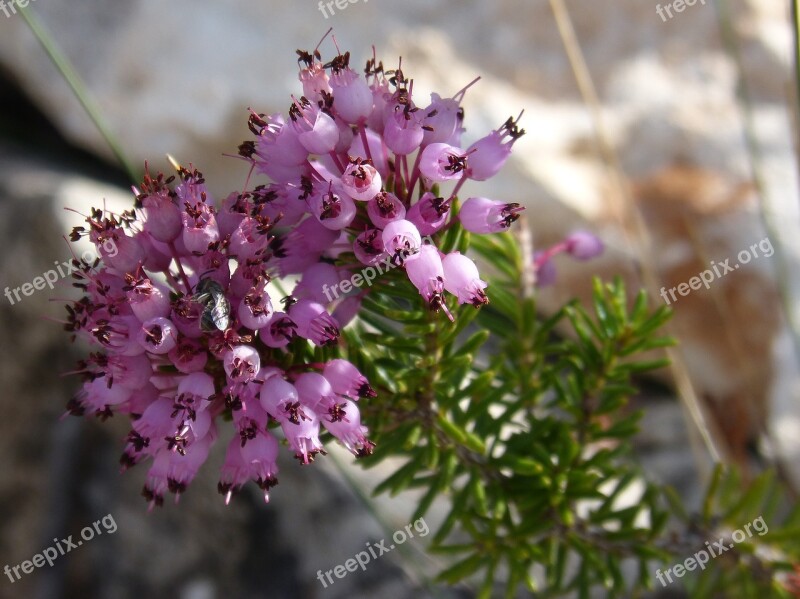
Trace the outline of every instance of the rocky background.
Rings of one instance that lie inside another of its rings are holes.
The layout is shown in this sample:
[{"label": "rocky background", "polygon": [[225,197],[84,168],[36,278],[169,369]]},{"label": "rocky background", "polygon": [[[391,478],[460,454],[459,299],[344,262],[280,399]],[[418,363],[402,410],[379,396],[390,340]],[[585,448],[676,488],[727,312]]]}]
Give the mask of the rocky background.
[{"label": "rocky background", "polygon": [[[595,108],[584,103],[548,1],[360,0],[325,17],[312,0],[291,3],[274,0],[70,1],[37,0],[30,6],[71,60],[131,161],[166,169],[165,153],[199,166],[218,195],[242,184],[246,172],[238,161],[227,157],[247,135],[246,107],[267,113],[288,108],[288,93],[297,90],[294,49],[312,49],[328,27],[361,64],[374,44],[388,68],[400,53],[417,90],[453,93],[479,74],[483,79],[466,94],[468,141],[523,110],[527,135],[516,144],[513,162],[480,193],[525,204],[536,247],[545,247],[579,226],[599,232],[609,248],[602,260],[589,264],[558,263],[561,281],[541,294],[545,309],[573,295],[585,296],[591,274],[623,275],[634,288],[642,285],[641,268],[650,267],[668,288],[768,237],[785,252],[758,261],[675,303],[674,330],[696,391],[731,455],[744,464],[757,465],[766,456],[781,458],[796,483],[800,477],[797,357],[776,282],[788,287],[788,307],[797,312],[798,199],[790,104],[791,29],[785,3],[775,0],[699,1],[664,22],[650,0],[574,0],[567,4],[600,101]],[[13,304],[0,298],[3,353],[0,363],[0,566],[16,564],[110,513],[119,527],[13,584],[0,575],[0,597],[181,597],[472,597],[472,587],[444,589],[429,582],[438,565],[419,538],[324,590],[315,576],[409,523],[414,497],[363,501],[379,476],[352,466],[347,455],[335,454],[305,469],[286,459],[270,506],[245,493],[226,509],[216,491],[215,462],[203,471],[176,509],[170,505],[148,516],[139,494],[144,470],[118,476],[116,458],[126,431],[121,422],[58,421],[76,382],[60,376],[76,358],[58,326],[43,317],[61,317],[60,304],[49,301],[69,292],[63,284]],[[127,179],[76,99],[19,16],[0,13],[0,229],[2,286],[15,288],[70,257],[62,236],[77,220],[62,208],[128,204]],[[662,382],[646,382],[636,403],[647,410],[638,450],[647,470],[693,500],[699,488],[685,420],[665,372]],[[599,113],[606,143],[616,153],[630,193],[645,222],[651,257],[643,249],[596,133]],[[736,96],[744,85],[749,95],[745,105]]]}]

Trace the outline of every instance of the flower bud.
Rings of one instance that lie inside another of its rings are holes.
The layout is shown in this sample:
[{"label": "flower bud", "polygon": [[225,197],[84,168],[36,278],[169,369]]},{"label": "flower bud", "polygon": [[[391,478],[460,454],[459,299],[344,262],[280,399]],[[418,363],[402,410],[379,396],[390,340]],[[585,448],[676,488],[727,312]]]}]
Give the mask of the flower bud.
[{"label": "flower bud", "polygon": [[579,260],[589,260],[601,254],[604,250],[604,246],[602,242],[598,237],[587,231],[575,231],[565,239],[566,251]]}]

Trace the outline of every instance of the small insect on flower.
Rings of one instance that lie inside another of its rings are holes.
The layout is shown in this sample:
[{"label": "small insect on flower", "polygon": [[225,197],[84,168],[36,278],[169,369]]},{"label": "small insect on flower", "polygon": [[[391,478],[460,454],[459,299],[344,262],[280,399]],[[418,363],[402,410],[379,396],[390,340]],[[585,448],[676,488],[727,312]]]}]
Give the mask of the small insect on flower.
[{"label": "small insect on flower", "polygon": [[230,323],[230,315],[231,309],[230,304],[224,293],[223,287],[215,280],[208,278],[201,278],[196,287],[192,300],[202,305],[204,309],[201,316],[200,325],[202,330],[208,332],[217,329],[224,332],[228,327]]}]

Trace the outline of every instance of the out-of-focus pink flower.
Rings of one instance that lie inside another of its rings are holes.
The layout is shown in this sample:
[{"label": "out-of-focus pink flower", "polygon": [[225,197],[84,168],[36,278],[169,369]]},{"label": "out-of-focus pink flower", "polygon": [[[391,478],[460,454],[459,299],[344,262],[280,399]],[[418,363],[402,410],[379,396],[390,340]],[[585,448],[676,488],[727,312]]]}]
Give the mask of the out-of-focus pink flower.
[{"label": "out-of-focus pink flower", "polygon": [[566,251],[579,260],[588,260],[598,256],[604,251],[604,246],[601,240],[593,234],[587,231],[575,231],[564,240],[566,244]]},{"label": "out-of-focus pink flower", "polygon": [[319,263],[310,267],[303,272],[302,276],[293,293],[293,296],[298,299],[309,299],[323,305],[330,301],[326,296],[324,290],[327,287],[332,287],[339,283],[341,278],[337,269],[332,264],[324,263]]},{"label": "out-of-focus pink flower", "polygon": [[552,259],[545,255],[545,252],[536,252],[534,255],[534,266],[536,274],[536,284],[541,287],[548,286],[554,283],[557,277],[557,271]]}]

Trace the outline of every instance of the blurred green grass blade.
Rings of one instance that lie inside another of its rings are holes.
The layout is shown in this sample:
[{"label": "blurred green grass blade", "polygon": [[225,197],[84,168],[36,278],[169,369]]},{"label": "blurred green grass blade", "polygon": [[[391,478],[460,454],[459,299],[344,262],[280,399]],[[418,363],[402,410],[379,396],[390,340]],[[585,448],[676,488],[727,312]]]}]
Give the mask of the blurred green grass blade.
[{"label": "blurred green grass blade", "polygon": [[26,7],[18,6],[17,8],[30,29],[46,53],[72,90],[78,100],[100,133],[106,141],[122,167],[134,183],[138,182],[140,175],[122,149],[115,136],[103,118],[100,110],[91,97],[85,85],[70,61],[33,12]]}]

